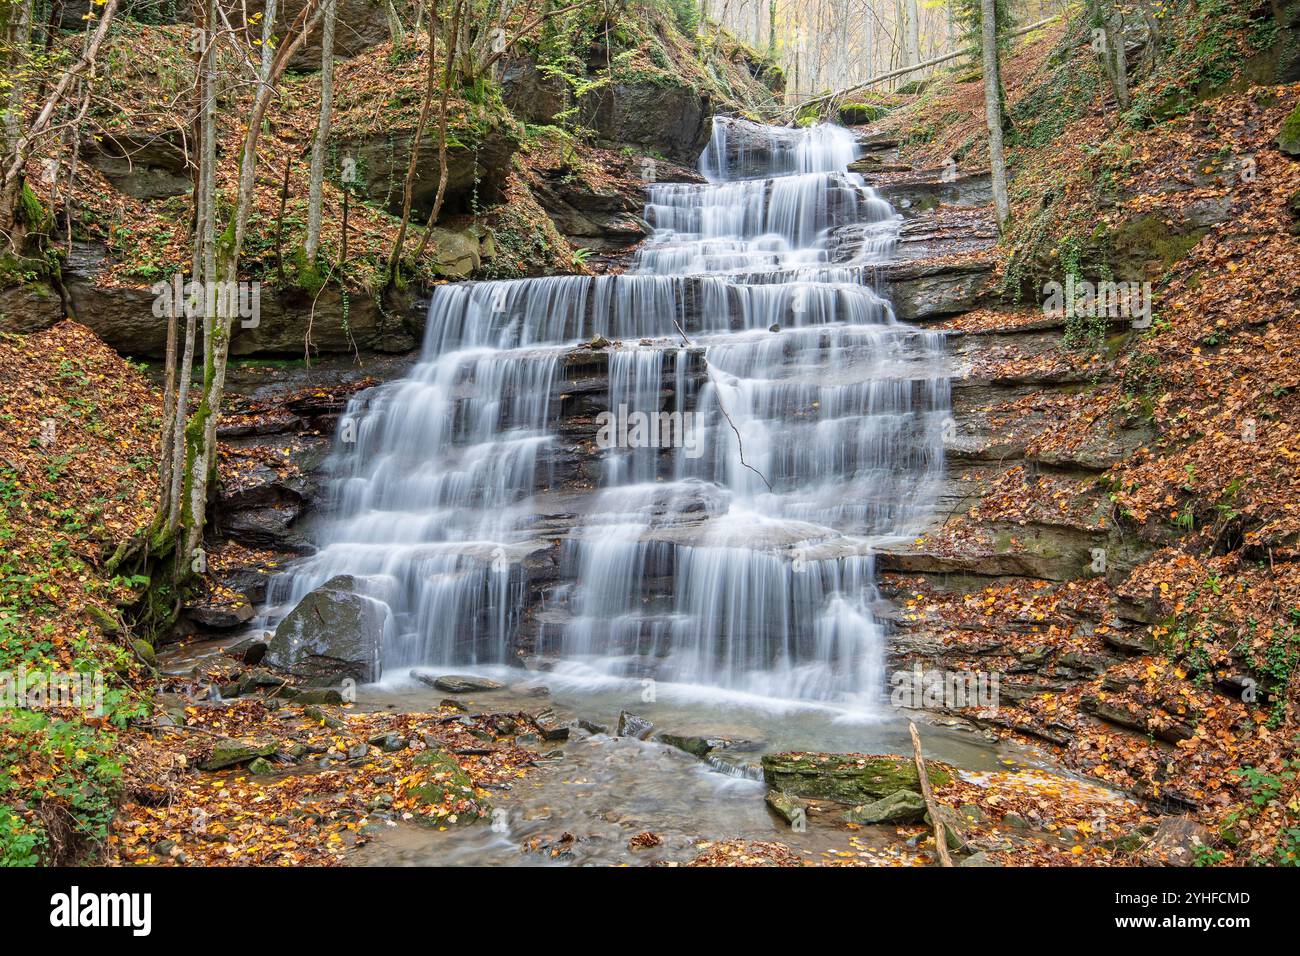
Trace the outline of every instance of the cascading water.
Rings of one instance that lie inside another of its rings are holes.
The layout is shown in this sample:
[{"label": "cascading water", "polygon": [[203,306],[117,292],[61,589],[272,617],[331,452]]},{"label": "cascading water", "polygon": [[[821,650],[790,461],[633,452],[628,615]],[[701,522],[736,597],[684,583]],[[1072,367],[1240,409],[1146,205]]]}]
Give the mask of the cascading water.
[{"label": "cascading water", "polygon": [[[272,583],[271,604],[286,609],[334,575],[348,572],[391,610],[383,667],[505,663],[522,634],[571,674],[654,678],[783,698],[871,706],[884,684],[882,632],[874,616],[872,543],[916,531],[931,508],[942,468],[942,425],[949,405],[942,336],[899,323],[870,282],[894,249],[899,217],[847,167],[857,153],[851,133],[828,125],[792,132],[719,121],[699,165],[709,183],[649,185],[646,218],[655,228],[627,274],[448,285],[434,292],[422,360],[409,377],[356,398],[344,418],[356,440],[336,442],[333,509],[319,532],[321,549]],[[595,424],[580,436],[565,417],[570,360],[595,335],[608,339],[604,407],[615,420],[599,442]],[[846,225],[856,230],[849,262],[832,234]],[[596,467],[575,476],[573,459],[597,454]]]}]

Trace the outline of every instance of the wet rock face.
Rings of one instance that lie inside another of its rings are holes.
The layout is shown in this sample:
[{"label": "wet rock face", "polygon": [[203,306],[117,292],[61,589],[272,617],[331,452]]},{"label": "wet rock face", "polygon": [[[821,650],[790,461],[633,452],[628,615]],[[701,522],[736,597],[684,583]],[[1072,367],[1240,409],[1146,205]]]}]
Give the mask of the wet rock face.
[{"label": "wet rock face", "polygon": [[364,683],[377,679],[381,670],[381,654],[387,611],[383,604],[358,592],[356,579],[350,575],[339,575],[306,596],[280,623],[268,648],[266,660],[274,666],[317,678],[333,680],[348,678]]}]

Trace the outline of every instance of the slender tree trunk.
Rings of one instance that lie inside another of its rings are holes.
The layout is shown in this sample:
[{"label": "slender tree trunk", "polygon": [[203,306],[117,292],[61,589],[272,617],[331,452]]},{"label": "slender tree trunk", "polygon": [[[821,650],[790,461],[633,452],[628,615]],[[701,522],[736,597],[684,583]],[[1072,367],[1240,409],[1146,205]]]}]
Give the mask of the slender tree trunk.
[{"label": "slender tree trunk", "polygon": [[414,257],[417,262],[421,259],[429,241],[432,227],[437,221],[444,199],[448,175],[447,147],[448,100],[452,77],[452,64],[455,59],[457,39],[459,35],[459,28],[464,9],[464,0],[459,0],[455,6],[451,25],[447,35],[448,46],[445,53],[447,66],[444,71],[439,111],[439,182],[434,201],[422,236]]},{"label": "slender tree trunk", "polygon": [[921,62],[920,31],[919,15],[917,0],[906,0],[906,30],[907,60],[904,65],[914,65]]},{"label": "slender tree trunk", "polygon": [[777,0],[768,0],[768,53],[770,58],[775,58],[777,47],[776,35],[777,17]]},{"label": "slender tree trunk", "polygon": [[418,116],[404,185],[402,213],[398,231],[389,259],[385,289],[390,291],[396,282],[404,240],[408,229],[413,198],[413,188],[417,173],[423,138],[436,86],[436,38],[440,20],[438,9],[438,0],[429,0],[428,40],[425,91]]},{"label": "slender tree trunk", "polygon": [[1117,3],[1112,2],[1111,9],[1107,18],[1107,36],[1112,63],[1111,78],[1118,106],[1122,110],[1127,110],[1130,104],[1130,99],[1127,75],[1127,53],[1125,47],[1123,14]]},{"label": "slender tree trunk", "polygon": [[[245,130],[239,161],[238,192],[230,220],[218,241],[215,230],[215,208],[209,201],[203,234],[198,238],[202,253],[204,284],[204,369],[202,397],[196,414],[188,421],[185,432],[188,493],[185,498],[184,542],[178,549],[178,561],[186,562],[194,573],[206,568],[201,549],[205,524],[208,491],[217,466],[217,427],[220,414],[233,320],[239,297],[237,286],[239,258],[253,204],[256,179],[257,147],[271,94],[293,54],[301,47],[319,19],[322,11],[313,0],[308,1],[286,32],[286,41],[276,53],[265,83],[260,84]],[[209,167],[208,193],[211,197],[216,168],[215,157],[216,124],[213,103],[215,89],[205,100],[203,163]],[[215,75],[215,49],[209,44],[208,72]],[[215,22],[215,0],[208,0],[209,25]]]},{"label": "slender tree trunk", "polygon": [[336,0],[322,0],[323,14],[321,69],[321,100],[317,133],[313,144],[309,185],[308,225],[305,248],[306,258],[310,264],[316,261],[320,241],[322,212],[324,168],[331,120],[334,58],[333,52],[336,14]]},{"label": "slender tree trunk", "polygon": [[999,231],[1004,233],[1009,221],[1009,208],[1003,138],[1002,109],[1000,95],[1000,75],[997,40],[996,0],[981,0],[981,19],[984,85],[987,124],[989,135],[989,147],[992,188]]},{"label": "slender tree trunk", "polygon": [[264,86],[269,78],[274,55],[273,45],[274,35],[274,27],[277,11],[277,0],[265,0],[262,25],[261,47],[260,51],[261,57],[259,73],[259,79]]}]

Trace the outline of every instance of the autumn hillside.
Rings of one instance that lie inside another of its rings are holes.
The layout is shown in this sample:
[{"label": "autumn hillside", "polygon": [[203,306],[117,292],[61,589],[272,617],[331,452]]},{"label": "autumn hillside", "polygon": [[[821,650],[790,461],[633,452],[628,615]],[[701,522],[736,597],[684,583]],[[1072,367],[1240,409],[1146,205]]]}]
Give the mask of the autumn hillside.
[{"label": "autumn hillside", "polygon": [[[980,489],[977,503],[926,544],[937,551],[988,548],[996,527],[1072,526],[1121,542],[1146,558],[1079,583],[1022,582],[988,588],[984,624],[1007,614],[1047,622],[1064,652],[1115,651],[1106,630],[1134,624],[1139,655],[1064,694],[1044,687],[1020,700],[1008,727],[1060,743],[1074,767],[1192,811],[1209,832],[1203,862],[1300,862],[1296,777],[1300,709],[1300,345],[1299,144],[1286,132],[1300,117],[1300,84],[1276,58],[1282,45],[1270,9],[1217,1],[1153,5],[1161,50],[1138,49],[1132,106],[1119,110],[1090,47],[1086,17],[1020,39],[1005,69],[1013,226],[995,249],[995,276],[986,308],[945,323],[956,336],[1040,327],[1049,281],[1151,282],[1154,303],[1149,328],[1130,328],[1126,318],[1066,317],[1058,347],[1037,355],[1007,350],[976,375],[1010,381],[1062,378],[1079,384],[985,409],[1005,440],[1025,442],[1027,462]],[[902,160],[932,169],[954,159],[962,175],[987,167],[981,85],[957,70],[875,125],[872,134],[899,139]],[[914,616],[966,613],[947,596],[914,594]],[[1141,442],[1117,455],[1098,452],[1109,436],[1141,435]],[[1068,479],[1059,465],[1081,460],[1099,471]]]}]

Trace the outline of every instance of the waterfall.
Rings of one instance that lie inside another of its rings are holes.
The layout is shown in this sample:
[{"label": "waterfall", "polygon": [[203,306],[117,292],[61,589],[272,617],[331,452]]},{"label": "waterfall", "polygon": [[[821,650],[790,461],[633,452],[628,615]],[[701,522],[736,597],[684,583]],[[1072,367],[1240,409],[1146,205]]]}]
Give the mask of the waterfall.
[{"label": "waterfall", "polygon": [[[434,291],[421,361],[407,377],[353,398],[329,463],[330,506],[316,533],[319,550],[271,582],[269,622],[335,574],[348,573],[392,611],[384,668],[506,663],[521,641],[587,674],[696,684],[780,698],[872,706],[884,685],[882,629],[875,616],[873,544],[920,529],[932,507],[942,469],[942,433],[949,402],[942,336],[898,322],[875,277],[894,250],[900,217],[847,167],[857,152],[851,133],[828,124],[795,131],[715,120],[713,138],[699,162],[707,184],[651,183],[644,216],[655,228],[625,274],[450,284]],[[849,257],[833,234],[844,225],[855,229]],[[582,346],[595,335],[613,343],[601,352]]]}]

